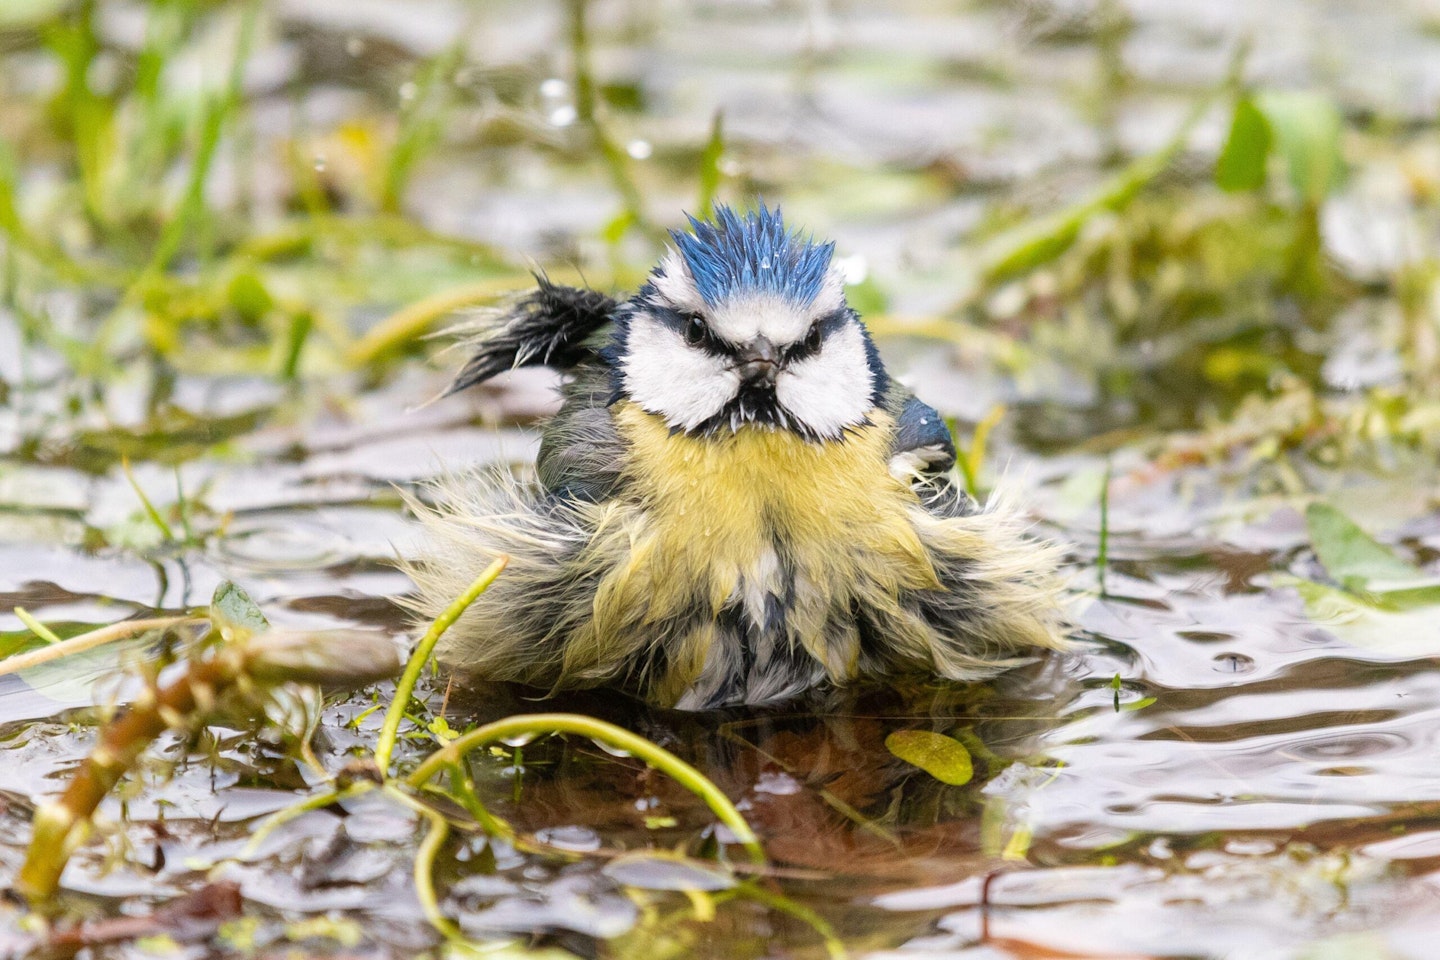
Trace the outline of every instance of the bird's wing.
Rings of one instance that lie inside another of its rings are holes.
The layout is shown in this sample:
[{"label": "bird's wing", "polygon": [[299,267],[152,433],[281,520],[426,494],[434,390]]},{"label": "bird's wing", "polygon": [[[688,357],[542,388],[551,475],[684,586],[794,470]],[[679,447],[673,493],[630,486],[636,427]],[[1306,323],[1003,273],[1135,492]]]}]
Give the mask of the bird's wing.
[{"label": "bird's wing", "polygon": [[610,407],[613,390],[608,369],[600,361],[576,366],[573,379],[562,387],[563,405],[546,425],[537,459],[537,471],[540,482],[550,497],[562,500],[602,501],[613,497],[623,484],[623,463],[626,447],[616,428]]},{"label": "bird's wing", "polygon": [[955,475],[956,451],[948,427],[938,412],[896,383],[891,388],[886,405],[894,417],[896,425],[889,466],[891,474],[909,483],[927,507],[936,512],[965,514],[975,511],[975,505],[959,484]]},{"label": "bird's wing", "polygon": [[594,357],[593,335],[608,322],[620,303],[607,295],[591,289],[552,284],[543,274],[536,274],[537,288],[499,309],[487,311],[450,330],[472,354],[445,392],[447,396],[508,370],[525,366],[547,366],[564,371]]}]

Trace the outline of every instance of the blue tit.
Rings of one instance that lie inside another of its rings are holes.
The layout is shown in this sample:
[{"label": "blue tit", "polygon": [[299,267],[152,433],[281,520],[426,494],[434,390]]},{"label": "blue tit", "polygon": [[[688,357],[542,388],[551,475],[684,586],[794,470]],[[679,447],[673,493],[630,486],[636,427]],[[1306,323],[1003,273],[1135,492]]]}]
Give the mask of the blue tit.
[{"label": "blue tit", "polygon": [[1057,548],[1029,539],[1015,510],[974,504],[956,483],[954,446],[941,417],[888,375],[868,332],[846,300],[832,245],[787,231],[778,209],[748,213],[718,206],[710,223],[692,219],[635,295],[622,302],[595,291],[554,285],[540,276],[536,290],[470,325],[472,356],[451,386],[456,391],[517,366],[546,365],[566,373],[562,406],[545,427],[533,477],[497,472],[440,481],[431,505],[413,503],[427,529],[427,553],[409,564],[419,613],[435,617],[498,554],[511,558],[507,570],[441,640],[440,660],[463,676],[550,688],[621,687],[659,705],[690,709],[776,701],[819,686],[916,675],[970,682],[1025,661],[1040,649],[1063,649],[1055,575]]}]

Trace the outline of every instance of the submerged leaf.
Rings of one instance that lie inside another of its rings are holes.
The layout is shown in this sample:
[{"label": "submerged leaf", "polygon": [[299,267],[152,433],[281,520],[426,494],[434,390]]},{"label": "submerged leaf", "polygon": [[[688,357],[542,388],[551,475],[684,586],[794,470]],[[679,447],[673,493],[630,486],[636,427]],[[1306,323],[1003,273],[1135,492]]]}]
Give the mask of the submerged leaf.
[{"label": "submerged leaf", "polygon": [[730,889],[738,885],[735,877],[728,872],[709,864],[661,851],[643,851],[620,856],[605,865],[601,872],[617,882],[632,888],[662,891],[716,891]]},{"label": "submerged leaf", "polygon": [[260,609],[244,590],[231,581],[224,581],[217,587],[210,604],[210,617],[214,627],[230,640],[242,639],[267,629],[269,625]]},{"label": "submerged leaf", "polygon": [[891,733],[885,740],[886,747],[896,757],[919,768],[944,783],[958,786],[969,782],[973,775],[973,766],[969,752],[959,741],[951,737],[930,731],[918,730],[904,730]]},{"label": "submerged leaf", "polygon": [[1373,581],[1412,580],[1424,576],[1423,572],[1398,557],[1389,549],[1370,536],[1345,514],[1326,504],[1314,503],[1306,510],[1306,520],[1312,544],[1319,559],[1331,577],[1347,587],[1361,588]]}]

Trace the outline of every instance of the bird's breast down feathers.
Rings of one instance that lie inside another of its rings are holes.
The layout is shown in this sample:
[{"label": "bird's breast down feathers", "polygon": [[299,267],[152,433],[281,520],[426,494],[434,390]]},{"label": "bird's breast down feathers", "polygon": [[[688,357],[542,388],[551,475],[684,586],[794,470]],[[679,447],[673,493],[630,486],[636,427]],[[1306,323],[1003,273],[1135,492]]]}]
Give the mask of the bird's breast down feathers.
[{"label": "bird's breast down feathers", "polygon": [[815,443],[786,430],[755,427],[697,437],[678,432],[628,400],[609,407],[622,446],[616,495],[597,501],[548,498],[541,490],[509,481],[454,483],[441,490],[441,508],[416,507],[438,547],[409,570],[420,587],[419,610],[433,617],[494,554],[513,558],[502,579],[465,614],[443,641],[442,660],[475,676],[562,688],[621,682],[657,703],[693,707],[774,699],[822,683],[916,671],[964,680],[987,676],[1035,647],[1061,647],[1053,604],[1053,551],[1021,541],[1022,524],[1007,510],[959,516],[933,513],[890,467],[895,421],[881,408],[838,440]]},{"label": "bird's breast down feathers", "polygon": [[[888,415],[876,410],[869,424],[850,431],[842,441],[814,443],[785,430],[750,428],[719,436],[695,437],[670,431],[662,420],[632,404],[622,404],[615,417],[630,450],[625,467],[633,496],[646,516],[630,569],[617,579],[630,582],[623,601],[647,605],[649,621],[669,618],[694,602],[698,584],[711,617],[739,602],[757,628],[767,627],[767,595],[782,604],[788,619],[787,631],[802,641],[820,635],[835,596],[864,578],[885,580],[890,592],[941,587],[937,575],[910,517],[920,506],[908,486],[891,476],[887,465],[893,425]],[[813,650],[819,660],[832,660],[836,651]]]},{"label": "bird's breast down feathers", "polygon": [[[629,403],[616,410],[617,423],[630,451],[625,467],[632,497],[645,508],[657,572],[674,585],[709,580],[711,604],[718,610],[745,585],[778,577],[776,550],[783,552],[812,591],[854,581],[857,563],[882,560],[904,588],[940,587],[933,569],[909,517],[918,505],[914,493],[887,470],[893,424],[887,414],[876,410],[870,424],[851,430],[842,441],[812,443],[787,430],[749,428],[730,434],[696,437],[670,431],[661,419]],[[662,609],[683,599],[668,597],[662,582],[651,602]]]}]

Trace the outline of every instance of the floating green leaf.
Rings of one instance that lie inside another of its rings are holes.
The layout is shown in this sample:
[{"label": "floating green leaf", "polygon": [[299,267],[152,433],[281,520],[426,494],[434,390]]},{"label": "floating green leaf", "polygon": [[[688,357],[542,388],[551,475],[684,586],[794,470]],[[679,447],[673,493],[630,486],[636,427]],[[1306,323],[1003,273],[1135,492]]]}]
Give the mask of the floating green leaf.
[{"label": "floating green leaf", "polygon": [[1236,101],[1231,127],[1225,144],[1216,164],[1215,176],[1216,184],[1226,191],[1254,190],[1263,186],[1266,178],[1266,167],[1272,140],[1270,125],[1265,116],[1249,96],[1243,96]]},{"label": "floating green leaf", "polygon": [[1440,585],[1364,596],[1305,580],[1296,579],[1286,583],[1295,588],[1303,600],[1310,618],[1345,643],[1394,655],[1411,657],[1440,655]]},{"label": "floating green leaf", "polygon": [[1374,539],[1343,513],[1328,504],[1314,503],[1306,510],[1306,519],[1312,544],[1320,561],[1332,578],[1350,589],[1363,589],[1372,581],[1394,581],[1413,580],[1423,576],[1423,572],[1397,557],[1392,551]]},{"label": "floating green leaf", "polygon": [[944,783],[958,786],[969,782],[974,774],[971,757],[964,745],[954,738],[930,731],[918,730],[902,730],[890,734],[885,741],[886,748],[896,757],[919,768]]},{"label": "floating green leaf", "polygon": [[1284,159],[1291,184],[1301,199],[1315,206],[1320,205],[1339,184],[1343,177],[1344,167],[1340,149],[1342,119],[1337,105],[1324,95],[1309,91],[1269,91],[1257,98],[1256,106],[1263,113],[1274,136],[1276,148]]},{"label": "floating green leaf", "polygon": [[268,629],[268,622],[259,608],[244,590],[231,581],[225,581],[216,588],[210,607],[210,618],[214,627],[229,639],[244,638]]}]

